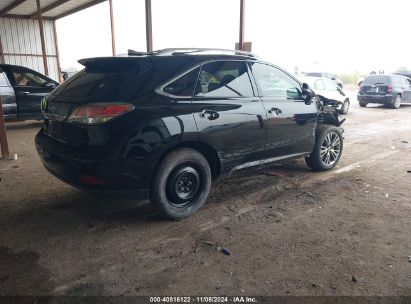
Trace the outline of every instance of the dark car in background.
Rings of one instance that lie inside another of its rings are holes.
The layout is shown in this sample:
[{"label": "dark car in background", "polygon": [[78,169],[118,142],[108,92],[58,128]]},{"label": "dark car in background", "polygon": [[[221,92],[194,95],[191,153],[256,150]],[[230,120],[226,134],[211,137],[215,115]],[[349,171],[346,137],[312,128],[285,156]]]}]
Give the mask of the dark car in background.
[{"label": "dark car in background", "polygon": [[254,56],[245,52],[197,49],[173,50],[169,49],[145,54],[132,52],[133,56],[84,59],[79,61],[85,68],[65,82],[44,99],[43,108],[45,118],[43,126],[35,138],[36,148],[47,170],[62,180],[81,189],[112,195],[124,195],[134,197],[150,197],[152,202],[163,215],[169,218],[182,218],[190,215],[203,205],[209,193],[212,180],[230,175],[238,170],[292,158],[305,157],[308,165],[315,170],[330,170],[336,165],[342,155],[343,143],[337,111],[329,111],[314,100],[314,92],[285,71],[274,65],[260,61]]},{"label": "dark car in background", "polygon": [[2,64],[0,64],[0,94],[2,101],[3,109],[6,121],[7,120],[41,119],[41,100],[55,88],[58,84],[57,82],[46,76],[33,70],[21,66]]},{"label": "dark car in background", "polygon": [[402,102],[411,102],[411,80],[405,76],[384,74],[382,75],[370,75],[365,78],[358,92],[357,97],[360,106],[363,107],[370,103],[374,103],[386,105],[392,108],[398,109]]}]

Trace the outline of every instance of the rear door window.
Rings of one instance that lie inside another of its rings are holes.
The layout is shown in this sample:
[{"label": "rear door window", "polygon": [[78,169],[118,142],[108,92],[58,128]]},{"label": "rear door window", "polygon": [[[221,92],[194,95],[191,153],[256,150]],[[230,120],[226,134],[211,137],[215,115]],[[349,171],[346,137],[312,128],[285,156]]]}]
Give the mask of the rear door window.
[{"label": "rear door window", "polygon": [[195,96],[200,97],[221,97],[225,98],[236,97],[252,97],[254,95],[247,67],[245,62],[237,61],[218,61],[205,64],[202,66],[196,88]]},{"label": "rear door window", "polygon": [[194,91],[195,85],[197,81],[198,75],[200,68],[197,68],[183,75],[167,85],[163,88],[163,92],[174,96],[185,97],[192,97]]}]

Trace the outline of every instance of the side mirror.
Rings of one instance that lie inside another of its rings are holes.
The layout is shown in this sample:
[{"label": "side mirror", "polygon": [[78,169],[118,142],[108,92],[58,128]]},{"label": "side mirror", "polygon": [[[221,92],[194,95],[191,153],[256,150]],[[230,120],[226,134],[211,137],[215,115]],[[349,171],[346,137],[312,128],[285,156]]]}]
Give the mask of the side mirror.
[{"label": "side mirror", "polygon": [[316,96],[316,93],[311,89],[307,83],[303,83],[302,86],[302,96],[305,102],[305,104],[310,105],[312,102],[312,98]]}]

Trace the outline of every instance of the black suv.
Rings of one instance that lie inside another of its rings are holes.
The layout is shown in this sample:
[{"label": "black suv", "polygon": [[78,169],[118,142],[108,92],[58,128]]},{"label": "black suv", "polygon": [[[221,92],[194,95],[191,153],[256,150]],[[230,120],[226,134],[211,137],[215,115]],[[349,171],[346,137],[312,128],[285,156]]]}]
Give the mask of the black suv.
[{"label": "black suv", "polygon": [[86,67],[52,92],[43,102],[44,125],[35,138],[37,150],[46,168],[53,174],[64,181],[81,189],[108,194],[118,194],[137,197],[150,196],[152,202],[164,216],[171,218],[183,218],[198,210],[205,202],[213,180],[229,175],[236,170],[297,157],[305,157],[308,165],[316,170],[327,170],[333,168],[340,159],[343,147],[343,141],[337,112],[316,102],[313,91],[280,68],[260,61],[252,54],[232,51],[193,49],[186,50],[169,49],[150,53],[129,52],[129,56],[85,59],[78,61]]},{"label": "black suv", "polygon": [[411,102],[411,81],[406,77],[398,75],[369,75],[363,82],[358,93],[357,98],[361,107],[365,107],[369,103],[375,103],[387,105],[395,109],[399,108],[402,102]]}]

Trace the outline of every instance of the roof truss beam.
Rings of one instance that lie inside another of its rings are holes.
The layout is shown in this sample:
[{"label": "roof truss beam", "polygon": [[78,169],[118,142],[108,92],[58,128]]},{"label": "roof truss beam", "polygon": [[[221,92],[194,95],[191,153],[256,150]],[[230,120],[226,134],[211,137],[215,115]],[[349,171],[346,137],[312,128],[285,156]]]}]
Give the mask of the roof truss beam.
[{"label": "roof truss beam", "polygon": [[[59,0],[45,7],[40,9],[40,14],[44,14],[44,13],[49,11],[53,9],[70,1],[72,0]],[[29,14],[29,18],[33,19],[38,17],[38,12],[37,11],[30,15]]]},{"label": "roof truss beam", "polygon": [[82,5],[78,7],[63,13],[59,15],[54,17],[54,19],[59,19],[75,13],[103,2],[108,1],[106,0],[94,0],[90,2]]}]

